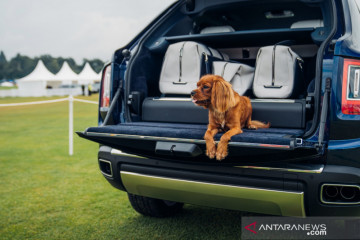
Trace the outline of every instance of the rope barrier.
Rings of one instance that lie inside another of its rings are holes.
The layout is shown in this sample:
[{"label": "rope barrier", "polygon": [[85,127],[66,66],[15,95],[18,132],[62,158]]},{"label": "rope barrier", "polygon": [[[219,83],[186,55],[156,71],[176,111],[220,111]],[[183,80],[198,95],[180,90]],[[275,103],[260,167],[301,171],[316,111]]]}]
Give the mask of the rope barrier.
[{"label": "rope barrier", "polygon": [[[65,101],[69,100],[68,96],[67,98],[64,98],[52,100],[43,101],[29,102],[16,103],[0,104],[0,107],[19,106],[29,105],[42,104],[53,103],[58,102]],[[98,104],[98,102],[94,101],[85,100],[81,99],[77,99],[75,98],[72,100],[80,102],[95,104]]]},{"label": "rope barrier", "polygon": [[78,99],[74,98],[74,101],[82,102],[86,103],[97,104],[99,103],[95,101],[84,100],[82,99]]},{"label": "rope barrier", "polygon": [[64,98],[60,99],[51,100],[43,101],[29,102],[17,103],[1,104],[0,103],[0,107],[15,106],[31,105],[40,104],[53,103],[57,102],[66,101],[70,99],[68,98]]},{"label": "rope barrier", "polygon": [[73,133],[74,129],[73,125],[73,102],[76,101],[81,102],[95,104],[99,104],[97,103],[99,102],[80,99],[73,98],[72,94],[69,97],[65,98],[51,100],[43,101],[30,102],[14,103],[4,104],[0,104],[0,108],[1,107],[20,106],[29,105],[43,104],[60,102],[65,101],[69,101],[69,155],[72,156],[73,154]]}]

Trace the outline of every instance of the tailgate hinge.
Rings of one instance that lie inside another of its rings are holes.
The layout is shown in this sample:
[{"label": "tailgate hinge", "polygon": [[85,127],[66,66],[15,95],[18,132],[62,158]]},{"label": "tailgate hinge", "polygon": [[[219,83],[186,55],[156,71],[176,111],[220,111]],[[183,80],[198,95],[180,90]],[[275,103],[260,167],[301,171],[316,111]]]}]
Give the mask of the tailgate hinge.
[{"label": "tailgate hinge", "polygon": [[314,95],[316,94],[312,93],[309,93],[306,97],[306,109],[313,109],[314,103]]}]

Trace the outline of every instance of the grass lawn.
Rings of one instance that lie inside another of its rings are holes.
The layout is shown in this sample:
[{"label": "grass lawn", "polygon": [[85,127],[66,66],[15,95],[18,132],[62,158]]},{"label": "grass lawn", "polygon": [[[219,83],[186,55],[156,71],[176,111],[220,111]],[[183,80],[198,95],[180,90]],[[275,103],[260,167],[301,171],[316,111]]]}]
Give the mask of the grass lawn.
[{"label": "grass lawn", "polygon": [[[164,219],[158,219],[141,216],[132,209],[125,193],[115,189],[106,181],[98,170],[97,159],[98,145],[80,138],[74,135],[74,156],[68,156],[68,101],[57,103],[11,107],[0,107],[0,239],[240,239],[241,219],[242,214],[240,212],[186,205],[183,212],[175,217]],[[74,102],[74,131],[81,131],[90,126],[95,126],[97,122],[97,105],[79,102]],[[45,100],[51,98],[6,98],[0,100],[0,104],[4,103]],[[98,94],[83,99],[97,101]]]},{"label": "grass lawn", "polygon": [[0,86],[0,90],[4,90],[17,89],[17,86],[8,87]]}]

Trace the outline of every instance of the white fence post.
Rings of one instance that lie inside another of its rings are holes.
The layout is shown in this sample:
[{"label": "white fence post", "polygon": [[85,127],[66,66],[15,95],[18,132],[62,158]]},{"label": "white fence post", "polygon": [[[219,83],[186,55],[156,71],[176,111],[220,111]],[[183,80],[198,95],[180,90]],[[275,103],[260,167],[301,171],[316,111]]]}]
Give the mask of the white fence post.
[{"label": "white fence post", "polygon": [[3,107],[21,106],[32,105],[43,104],[59,102],[65,101],[69,101],[69,155],[72,156],[73,154],[73,135],[74,137],[73,131],[74,133],[73,126],[73,102],[76,101],[81,102],[95,104],[99,104],[97,103],[99,102],[80,99],[73,98],[73,95],[69,95],[69,97],[65,98],[50,100],[44,101],[26,102],[20,103],[16,103],[0,104],[0,108]]},{"label": "white fence post", "polygon": [[72,95],[70,95],[69,98],[69,155],[72,156],[73,154],[73,105],[74,99]]}]

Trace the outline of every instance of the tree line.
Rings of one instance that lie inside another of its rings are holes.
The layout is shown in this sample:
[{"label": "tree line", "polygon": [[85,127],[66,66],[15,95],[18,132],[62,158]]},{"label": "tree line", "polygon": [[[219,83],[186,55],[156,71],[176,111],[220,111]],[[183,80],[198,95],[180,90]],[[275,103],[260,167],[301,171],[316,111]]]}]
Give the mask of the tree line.
[{"label": "tree line", "polygon": [[21,78],[27,75],[32,72],[40,58],[49,71],[55,74],[59,71],[64,61],[67,61],[72,70],[76,73],[80,73],[84,66],[87,61],[96,73],[100,72],[104,65],[103,61],[99,59],[93,59],[91,60],[87,59],[83,59],[83,63],[81,65],[77,65],[73,58],[52,57],[51,55],[44,55],[37,57],[31,58],[27,56],[19,54],[12,58],[8,61],[3,51],[0,51],[0,80],[5,79],[16,79]]}]

